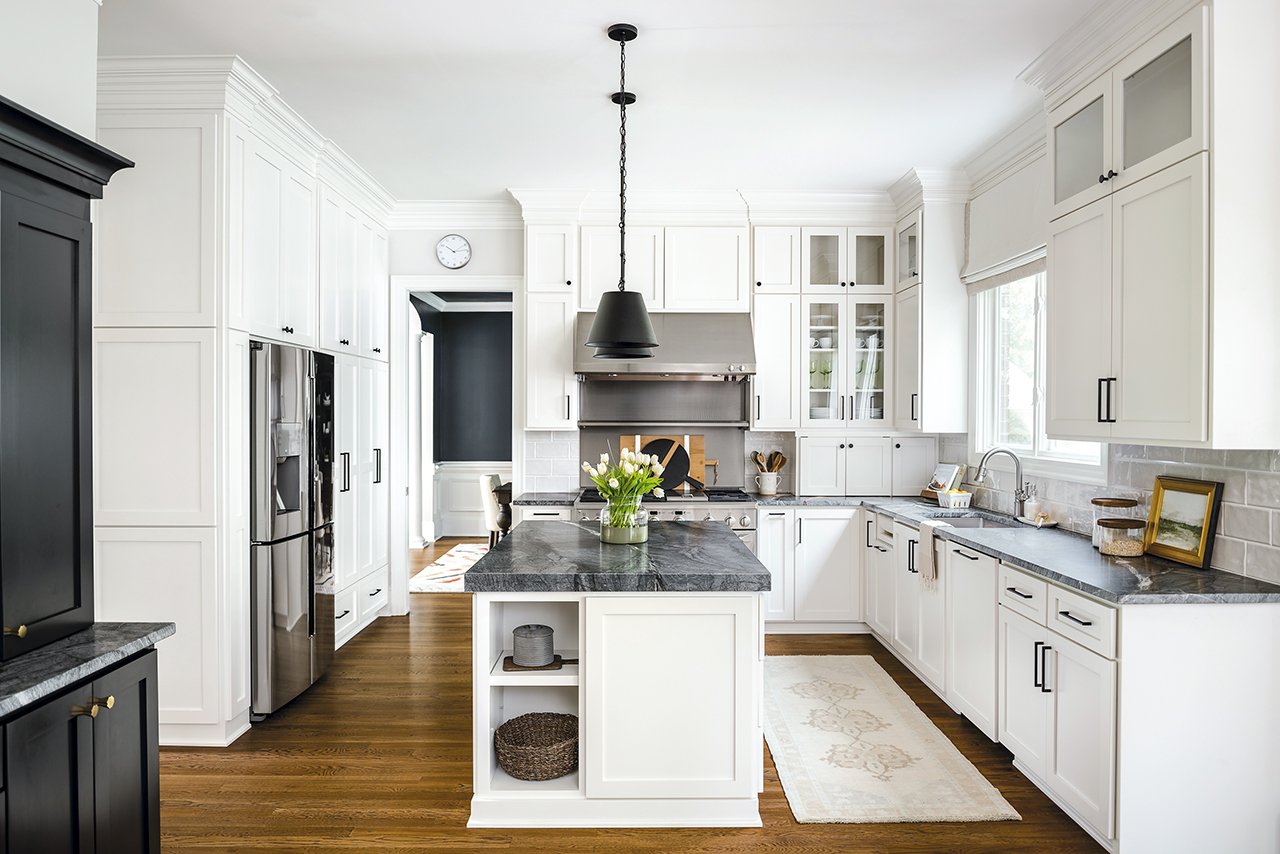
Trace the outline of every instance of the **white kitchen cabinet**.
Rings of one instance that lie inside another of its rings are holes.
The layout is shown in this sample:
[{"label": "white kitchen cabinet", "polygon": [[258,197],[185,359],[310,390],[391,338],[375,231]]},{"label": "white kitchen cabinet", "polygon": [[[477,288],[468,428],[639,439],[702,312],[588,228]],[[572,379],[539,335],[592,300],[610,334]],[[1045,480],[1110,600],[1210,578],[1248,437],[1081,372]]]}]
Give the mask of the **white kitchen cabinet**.
[{"label": "white kitchen cabinet", "polygon": [[947,573],[946,697],[951,706],[963,714],[991,740],[997,741],[999,737],[997,725],[998,621],[996,587],[998,567],[996,559],[954,543],[944,542]]},{"label": "white kitchen cabinet", "polygon": [[801,275],[802,291],[807,294],[818,294],[830,296],[846,294],[848,281],[847,274],[847,229],[839,227],[806,227],[801,230],[802,238]]},{"label": "white kitchen cabinet", "polygon": [[359,355],[386,362],[389,354],[389,300],[388,241],[387,232],[363,216],[358,229],[356,293],[358,332],[356,349]]},{"label": "white kitchen cabinet", "polygon": [[893,440],[887,437],[850,437],[845,440],[844,455],[844,477],[845,495],[876,496],[891,494],[893,474]]},{"label": "white kitchen cabinet", "polygon": [[801,397],[798,387],[801,344],[802,338],[799,296],[759,293],[755,296],[752,320],[757,369],[752,381],[753,400],[752,427],[758,430],[794,430],[800,425],[799,409]]},{"label": "white kitchen cabinet", "polygon": [[898,294],[895,307],[895,350],[896,356],[895,387],[896,391],[894,420],[896,428],[906,430],[919,430],[920,417],[922,305],[921,307],[921,287],[913,287]]},{"label": "white kitchen cabinet", "polygon": [[[617,288],[619,280],[620,258],[620,237],[618,227],[611,226],[583,226],[581,230],[581,285],[578,289],[578,307],[579,311],[596,312],[602,294]],[[642,294],[649,311],[662,311],[664,307],[664,231],[662,227],[642,226],[629,226],[627,232],[626,289]]]},{"label": "white kitchen cabinet", "polygon": [[322,184],[320,190],[319,236],[320,348],[337,353],[356,353],[358,336],[357,299],[357,274],[360,213],[336,191]]},{"label": "white kitchen cabinet", "polygon": [[880,496],[896,494],[893,490],[894,445],[899,442],[915,440],[873,436],[838,436],[816,435],[798,437],[798,469],[797,492],[802,495],[853,496]]},{"label": "white kitchen cabinet", "polygon": [[1207,148],[1207,70],[1205,36],[1208,7],[1197,6],[1119,61],[1110,70],[1052,110],[1049,115],[1048,148],[1053,177],[1053,217],[1058,218],[1158,172]]},{"label": "white kitchen cabinet", "polygon": [[922,282],[923,265],[922,260],[923,208],[919,208],[899,221],[896,228],[897,255],[895,290],[904,290]]},{"label": "white kitchen cabinet", "polygon": [[360,518],[357,508],[357,487],[359,476],[358,436],[360,429],[359,396],[361,360],[348,356],[335,357],[334,393],[335,397],[335,471],[333,476],[334,490],[334,563],[335,587],[343,589],[355,583],[360,575],[357,545]]},{"label": "white kitchen cabinet", "polygon": [[847,274],[850,293],[854,295],[869,293],[891,293],[894,287],[890,278],[894,271],[893,254],[893,228],[849,228],[847,235]]},{"label": "white kitchen cabinet", "polygon": [[755,718],[755,652],[759,647],[755,596],[662,596],[592,596],[585,599],[584,699],[581,730],[583,791],[586,798],[738,798],[754,796],[760,780],[756,756],[760,743]]},{"label": "white kitchen cabinet", "polygon": [[389,436],[389,384],[387,366],[377,361],[362,359],[359,364],[357,387],[357,420],[356,457],[352,465],[357,508],[357,572],[361,578],[385,565],[388,559],[389,505],[387,466],[387,452]]},{"label": "white kitchen cabinet", "polygon": [[892,645],[909,663],[918,660],[920,635],[920,586],[915,552],[919,544],[919,536],[916,530],[900,523],[894,523],[894,614],[891,638]]},{"label": "white kitchen cabinet", "polygon": [[888,402],[891,398],[889,356],[894,351],[888,336],[892,320],[891,302],[888,297],[832,296],[806,296],[802,298],[800,346],[805,350],[801,381],[803,389],[801,419],[802,426],[868,429],[883,428],[887,422]]},{"label": "white kitchen cabinet", "polygon": [[574,401],[577,393],[577,381],[572,369],[575,328],[575,298],[569,293],[529,293],[525,301],[525,425],[526,429],[565,430],[576,429]]},{"label": "white kitchen cabinet", "polygon": [[578,276],[577,225],[545,225],[531,224],[525,228],[525,267],[526,287],[529,292],[564,294],[573,295]]},{"label": "white kitchen cabinet", "polygon": [[749,312],[751,307],[751,291],[749,279],[749,231],[744,227],[696,226],[665,227],[664,234],[664,306],[667,311],[696,312]]},{"label": "white kitchen cabinet", "polygon": [[1010,609],[1000,606],[999,740],[1014,753],[1015,758],[1105,838],[1114,837],[1116,726],[1116,664]]},{"label": "white kitchen cabinet", "polygon": [[[1200,154],[1129,186],[1051,224],[1048,291],[1049,296],[1047,429],[1052,438],[1138,442],[1199,443],[1208,440],[1209,300],[1206,154]],[[1171,352],[1169,341],[1180,342]]]},{"label": "white kitchen cabinet", "polygon": [[857,510],[853,508],[802,508],[796,512],[795,589],[794,618],[799,621],[857,621],[862,619],[860,564],[858,544]]},{"label": "white kitchen cabinet", "polygon": [[802,248],[801,229],[797,227],[777,226],[755,226],[753,230],[753,271],[754,293],[759,294],[798,294],[801,290],[801,266]]},{"label": "white kitchen cabinet", "polygon": [[865,620],[870,628],[886,641],[891,637],[892,629],[894,594],[894,558],[892,550],[892,539],[881,536],[876,524],[876,513],[864,509],[860,525],[863,552],[863,571],[865,582]]},{"label": "white kitchen cabinet", "polygon": [[891,440],[891,494],[897,496],[917,496],[929,483],[938,462],[937,437],[899,437]]},{"label": "white kitchen cabinet", "polygon": [[913,561],[916,569],[915,578],[919,586],[919,639],[915,663],[919,672],[935,689],[940,695],[945,695],[946,678],[947,626],[946,604],[950,573],[943,551],[944,541],[935,537],[933,545],[933,558],[936,576],[934,583],[931,587],[926,587],[920,570],[921,552],[922,547],[918,542],[914,549]]},{"label": "white kitchen cabinet", "polygon": [[764,620],[769,621],[792,621],[795,617],[794,605],[796,540],[795,527],[795,511],[787,509],[763,508],[758,512],[757,556],[771,574],[771,590],[764,595]]}]

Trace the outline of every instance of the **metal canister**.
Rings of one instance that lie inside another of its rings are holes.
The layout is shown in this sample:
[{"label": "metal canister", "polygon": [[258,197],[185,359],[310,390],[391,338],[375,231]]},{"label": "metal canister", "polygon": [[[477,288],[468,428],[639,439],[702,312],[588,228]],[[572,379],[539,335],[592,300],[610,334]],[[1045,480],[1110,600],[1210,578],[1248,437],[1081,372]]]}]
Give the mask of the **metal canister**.
[{"label": "metal canister", "polygon": [[514,628],[513,633],[513,664],[524,667],[542,667],[550,664],[554,661],[553,640],[553,631],[551,627],[539,624],[527,624]]}]

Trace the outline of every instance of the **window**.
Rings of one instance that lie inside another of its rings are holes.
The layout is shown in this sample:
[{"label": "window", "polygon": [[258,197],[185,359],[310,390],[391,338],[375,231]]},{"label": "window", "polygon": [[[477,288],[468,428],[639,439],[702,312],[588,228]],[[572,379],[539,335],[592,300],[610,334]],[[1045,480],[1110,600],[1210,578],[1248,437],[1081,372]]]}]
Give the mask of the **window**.
[{"label": "window", "polygon": [[976,298],[976,411],[973,450],[979,454],[995,446],[1009,447],[1023,457],[1029,471],[1092,478],[1103,476],[1103,446],[1097,443],[1049,439],[1045,432],[1044,394],[1045,372],[1045,274],[1041,272],[985,291]]}]

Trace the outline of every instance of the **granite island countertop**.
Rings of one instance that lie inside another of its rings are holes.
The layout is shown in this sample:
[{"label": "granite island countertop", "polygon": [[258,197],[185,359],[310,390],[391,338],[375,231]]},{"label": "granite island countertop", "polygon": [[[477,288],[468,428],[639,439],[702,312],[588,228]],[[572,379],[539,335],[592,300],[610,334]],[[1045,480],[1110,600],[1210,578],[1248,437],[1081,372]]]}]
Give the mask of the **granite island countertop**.
[{"label": "granite island countertop", "polygon": [[521,523],[463,575],[466,592],[761,592],[770,590],[771,574],[734,532],[721,522],[650,522],[648,542],[634,546],[601,543],[598,525],[558,521]]},{"label": "granite island countertop", "polygon": [[175,633],[174,623],[121,623],[99,622],[82,631],[27,653],[0,665],[0,718],[4,718],[155,645],[159,641]]},{"label": "granite island countertop", "polygon": [[[936,535],[1081,592],[1118,605],[1173,604],[1280,603],[1280,586],[1226,571],[1198,570],[1154,556],[1123,558],[1105,556],[1092,547],[1089,537],[1059,529],[1037,529],[1028,525],[1009,528],[936,528]],[[759,506],[864,506],[916,527],[923,521],[951,515],[986,515],[1010,521],[1005,517],[979,509],[949,510],[913,498],[828,498],[784,495],[775,497],[760,496]]]},{"label": "granite island countertop", "polygon": [[581,489],[571,492],[525,492],[512,501],[512,506],[554,506],[573,505],[581,493]]}]

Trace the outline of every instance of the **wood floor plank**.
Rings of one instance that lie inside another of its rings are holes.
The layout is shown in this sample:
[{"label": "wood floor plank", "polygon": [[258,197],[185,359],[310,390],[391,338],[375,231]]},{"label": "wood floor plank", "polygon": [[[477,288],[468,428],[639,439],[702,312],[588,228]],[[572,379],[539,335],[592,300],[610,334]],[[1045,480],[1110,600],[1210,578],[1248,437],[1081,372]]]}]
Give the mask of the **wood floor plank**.
[{"label": "wood floor plank", "polygon": [[[307,693],[226,749],[164,748],[161,753],[162,836],[164,852],[494,852],[653,852],[803,854],[961,854],[1097,852],[1102,849],[1011,766],[1010,754],[955,714],[871,636],[770,635],[765,646],[770,655],[824,654],[871,655],[1024,818],[1019,822],[821,825],[795,823],[771,759],[766,754],[766,786],[761,798],[762,829],[467,830],[471,789],[470,597],[465,594],[414,594],[409,617],[381,619],[340,650],[330,673]],[[477,540],[444,540],[411,555],[411,574],[459,542]]]}]

